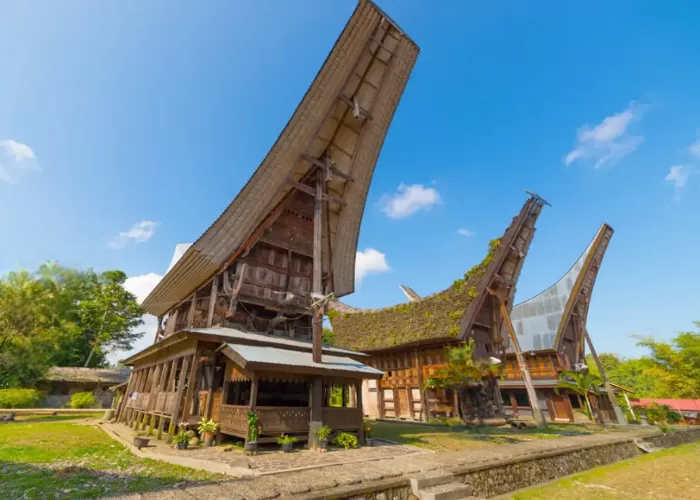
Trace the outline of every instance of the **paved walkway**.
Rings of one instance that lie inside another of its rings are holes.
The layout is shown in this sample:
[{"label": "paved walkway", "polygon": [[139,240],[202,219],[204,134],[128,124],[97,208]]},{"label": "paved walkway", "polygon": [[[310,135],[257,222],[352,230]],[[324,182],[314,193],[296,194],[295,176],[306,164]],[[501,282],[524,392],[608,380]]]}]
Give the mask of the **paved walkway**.
[{"label": "paved walkway", "polygon": [[[181,488],[163,491],[117,496],[121,500],[226,500],[230,499],[263,500],[320,491],[329,491],[334,488],[391,478],[407,477],[415,473],[470,464],[486,464],[507,458],[525,457],[553,450],[575,449],[585,445],[605,444],[656,432],[652,430],[635,429],[630,431],[621,431],[547,440],[536,440],[507,445],[495,445],[491,447],[445,453],[422,453],[406,454],[366,461],[324,466],[320,468],[282,472],[271,474],[250,476],[223,482],[203,485],[185,485]],[[372,452],[367,447],[359,452]]]}]

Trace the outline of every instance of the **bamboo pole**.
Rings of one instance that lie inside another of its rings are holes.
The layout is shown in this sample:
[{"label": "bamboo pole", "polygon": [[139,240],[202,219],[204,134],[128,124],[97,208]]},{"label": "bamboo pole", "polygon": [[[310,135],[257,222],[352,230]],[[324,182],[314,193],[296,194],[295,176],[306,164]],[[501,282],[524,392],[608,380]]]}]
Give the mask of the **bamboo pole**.
[{"label": "bamboo pole", "polygon": [[618,424],[623,425],[627,425],[627,420],[614,395],[613,389],[609,382],[602,364],[599,359],[587,329],[584,329],[584,334],[593,358],[599,370],[607,394],[610,402],[615,414]]}]

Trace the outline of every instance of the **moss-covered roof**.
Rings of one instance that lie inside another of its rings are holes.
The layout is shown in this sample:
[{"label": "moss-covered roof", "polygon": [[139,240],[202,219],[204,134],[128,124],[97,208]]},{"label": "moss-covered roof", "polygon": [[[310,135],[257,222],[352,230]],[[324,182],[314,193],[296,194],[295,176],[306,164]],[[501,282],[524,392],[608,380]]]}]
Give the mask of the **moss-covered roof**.
[{"label": "moss-covered roof", "polygon": [[339,302],[334,302],[327,314],[333,328],[335,345],[361,351],[385,349],[412,342],[459,336],[461,319],[472,300],[477,297],[479,287],[489,265],[493,261],[496,251],[500,246],[501,239],[497,238],[489,243],[489,251],[484,260],[466,273],[463,278],[457,280],[447,289],[418,301],[399,304],[388,308],[370,310],[353,308]]}]

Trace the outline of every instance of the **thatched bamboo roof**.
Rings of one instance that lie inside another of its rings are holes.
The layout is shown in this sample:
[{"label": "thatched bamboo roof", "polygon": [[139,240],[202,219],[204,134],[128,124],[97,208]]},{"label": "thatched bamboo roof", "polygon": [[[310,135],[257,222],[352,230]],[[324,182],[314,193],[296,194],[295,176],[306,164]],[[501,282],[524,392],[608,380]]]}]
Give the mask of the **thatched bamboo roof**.
[{"label": "thatched bamboo roof", "polygon": [[463,278],[457,279],[449,288],[417,301],[412,301],[381,309],[357,309],[338,302],[334,303],[328,313],[334,334],[334,341],[336,345],[360,351],[369,351],[389,348],[414,342],[446,338],[456,338],[461,332],[460,325],[464,314],[470,303],[477,297],[479,285],[484,278],[487,270],[501,244],[501,239],[497,238],[489,243],[489,250],[483,261],[468,271]]},{"label": "thatched bamboo roof", "polygon": [[412,301],[381,309],[357,309],[337,301],[333,303],[328,314],[334,333],[335,343],[339,346],[360,351],[369,351],[392,348],[400,345],[457,338],[463,340],[468,337],[490,287],[504,287],[507,307],[511,306],[517,281],[528,249],[534,235],[534,226],[545,201],[533,194],[526,202],[501,237],[490,241],[486,258],[445,290],[424,298],[416,296]]},{"label": "thatched bamboo roof", "polygon": [[44,377],[44,380],[49,381],[74,382],[90,382],[101,383],[120,384],[124,382],[130,377],[131,369],[113,369],[93,368],[71,367],[51,367]]},{"label": "thatched bamboo roof", "polygon": [[266,157],[240,192],[223,213],[184,254],[145,300],[143,306],[146,311],[157,316],[163,315],[221,270],[254,239],[255,231],[263,225],[268,214],[280,204],[298,181],[313,168],[320,157],[329,158],[338,173],[328,184],[328,195],[341,203],[329,202],[328,224],[330,229],[330,242],[324,242],[324,248],[332,248],[334,294],[339,297],[354,291],[355,256],[360,224],[368,190],[380,150],[397,106],[418,55],[419,47],[371,1],[361,0],[300,104]]}]

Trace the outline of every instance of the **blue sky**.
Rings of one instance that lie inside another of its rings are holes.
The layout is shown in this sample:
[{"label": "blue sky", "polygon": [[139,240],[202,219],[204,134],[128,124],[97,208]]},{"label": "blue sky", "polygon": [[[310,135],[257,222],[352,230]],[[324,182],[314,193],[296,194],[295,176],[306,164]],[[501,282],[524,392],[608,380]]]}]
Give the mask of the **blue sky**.
[{"label": "blue sky", "polygon": [[[700,217],[700,65],[696,64],[700,46],[700,6],[695,2],[537,2],[415,1],[383,0],[378,2],[420,46],[422,51],[379,158],[363,221],[359,246],[368,270],[348,303],[374,308],[404,301],[398,284],[409,284],[421,295],[441,290],[484,257],[488,240],[501,234],[525,199],[524,189],[535,190],[554,205],[543,212],[515,297],[522,301],[549,286],[568,270],[604,221],[616,228],[594,292],[587,326],[599,350],[638,356],[631,333],[668,338],[700,318],[700,267],[697,263]],[[0,8],[0,47],[3,52],[0,85],[0,274],[21,267],[32,269],[49,259],[73,266],[124,269],[133,289],[142,295],[167,268],[176,244],[195,240],[230,202],[263,158],[301,98],[355,6],[354,0],[321,1],[101,2],[5,2]]]}]

